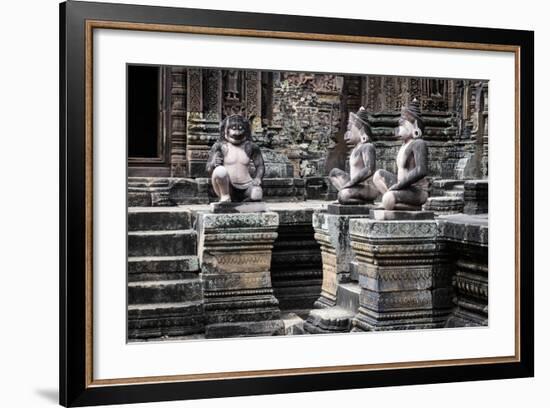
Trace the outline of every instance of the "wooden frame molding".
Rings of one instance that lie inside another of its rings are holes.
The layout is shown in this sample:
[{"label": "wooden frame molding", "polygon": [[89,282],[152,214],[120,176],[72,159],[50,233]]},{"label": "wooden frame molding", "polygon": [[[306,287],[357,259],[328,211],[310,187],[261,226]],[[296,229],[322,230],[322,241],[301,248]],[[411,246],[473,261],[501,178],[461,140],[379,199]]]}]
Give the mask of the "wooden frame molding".
[{"label": "wooden frame molding", "polygon": [[[61,4],[61,176],[61,233],[60,316],[61,352],[60,399],[64,406],[212,397],[351,388],[371,386],[424,383],[532,376],[534,372],[533,273],[533,193],[533,123],[534,68],[533,63],[533,32],[522,31],[407,24],[407,30],[398,30],[400,23],[362,22],[351,20],[274,15],[253,21],[254,14],[154,7],[71,2]],[[106,29],[267,38],[472,50],[514,53],[515,64],[515,354],[511,356],[317,367],[126,378],[94,379],[93,354],[93,224],[93,68],[94,30]],[[288,18],[304,31],[291,32],[280,29]],[[76,187],[80,181],[83,186],[81,191]],[[261,391],[254,391],[256,384]]]}]

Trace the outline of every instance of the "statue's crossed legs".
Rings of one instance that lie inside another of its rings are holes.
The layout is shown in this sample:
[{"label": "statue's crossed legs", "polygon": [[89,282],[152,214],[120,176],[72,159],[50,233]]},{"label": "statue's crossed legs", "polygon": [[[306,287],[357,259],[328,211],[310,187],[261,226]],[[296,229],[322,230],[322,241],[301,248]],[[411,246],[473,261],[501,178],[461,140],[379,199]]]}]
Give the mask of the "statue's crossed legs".
[{"label": "statue's crossed legs", "polygon": [[344,187],[350,180],[350,175],[343,170],[335,168],[330,171],[329,178],[331,182],[339,192],[338,195],[338,201],[342,204],[362,204],[367,202],[371,202],[380,194],[370,178],[368,180],[350,187]]},{"label": "statue's crossed legs", "polygon": [[385,210],[396,210],[400,209],[405,210],[418,210],[426,201],[428,197],[428,193],[424,190],[415,186],[410,186],[403,189],[389,191],[390,187],[398,182],[396,175],[386,170],[381,169],[376,171],[373,177],[373,183],[382,194],[382,204]]}]

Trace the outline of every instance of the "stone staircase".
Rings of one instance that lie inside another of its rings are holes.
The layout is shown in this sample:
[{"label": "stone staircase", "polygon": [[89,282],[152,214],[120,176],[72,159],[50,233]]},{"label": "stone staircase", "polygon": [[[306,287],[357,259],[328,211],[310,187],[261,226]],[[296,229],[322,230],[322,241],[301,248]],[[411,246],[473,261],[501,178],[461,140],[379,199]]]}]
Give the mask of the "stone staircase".
[{"label": "stone staircase", "polygon": [[438,215],[448,215],[462,212],[464,207],[464,180],[434,180],[432,186],[432,195],[427,201],[422,208],[426,211],[431,211]]},{"label": "stone staircase", "polygon": [[137,207],[166,206],[171,205],[169,198],[170,183],[169,179],[165,178],[128,177],[128,194],[127,198],[129,207]]},{"label": "stone staircase", "polygon": [[203,291],[197,254],[197,232],[192,228],[190,214],[176,207],[129,207],[128,212],[128,337],[130,341],[159,338],[167,336],[176,337],[194,335],[204,332]]},{"label": "stone staircase", "polygon": [[463,199],[464,197],[464,185],[455,185],[450,189],[445,192],[445,195],[448,197],[454,197]]}]

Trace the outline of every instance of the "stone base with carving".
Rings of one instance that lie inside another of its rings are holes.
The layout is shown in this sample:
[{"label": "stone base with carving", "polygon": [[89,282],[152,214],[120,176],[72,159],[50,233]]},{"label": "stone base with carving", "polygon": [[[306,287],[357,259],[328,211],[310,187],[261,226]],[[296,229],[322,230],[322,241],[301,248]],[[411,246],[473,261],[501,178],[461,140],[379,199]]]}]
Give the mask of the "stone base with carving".
[{"label": "stone base with carving", "polygon": [[359,310],[353,321],[353,331],[371,331],[405,329],[418,329],[443,327],[451,311],[452,303],[451,269],[443,257],[437,241],[437,223],[433,220],[412,220],[394,221],[366,219],[350,221],[351,246],[357,257],[361,292],[359,298]]},{"label": "stone base with carving", "polygon": [[323,268],[323,281],[321,291],[321,295],[314,305],[317,308],[322,308],[331,307],[336,305],[336,300],[338,283],[343,282],[349,282],[351,277],[351,265],[354,258],[349,239],[349,223],[351,218],[368,218],[367,214],[362,213],[354,215],[337,215],[318,212],[313,214],[313,224],[315,232],[315,238],[320,245],[321,249]]},{"label": "stone base with carving", "polygon": [[258,213],[228,214],[214,214],[204,213],[199,215],[199,256],[204,290],[205,338],[217,338],[284,334],[284,325],[280,317],[279,303],[273,294],[270,272],[271,259],[273,243],[277,236],[278,214],[270,212]]}]

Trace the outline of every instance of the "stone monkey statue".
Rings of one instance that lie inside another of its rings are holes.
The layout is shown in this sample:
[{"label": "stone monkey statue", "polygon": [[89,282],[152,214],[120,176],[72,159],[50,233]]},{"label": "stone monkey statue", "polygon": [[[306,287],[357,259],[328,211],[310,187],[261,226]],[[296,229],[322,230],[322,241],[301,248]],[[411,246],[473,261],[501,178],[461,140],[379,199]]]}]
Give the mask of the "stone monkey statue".
[{"label": "stone monkey statue", "polygon": [[[250,122],[241,115],[236,114],[228,116],[220,124],[220,138],[211,148],[207,163],[207,172],[211,174],[213,187],[221,202],[261,201],[263,196],[261,185],[265,170],[262,154],[259,147],[251,141]],[[250,175],[249,165],[252,160],[254,164],[256,174]]]}]

